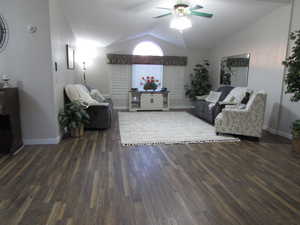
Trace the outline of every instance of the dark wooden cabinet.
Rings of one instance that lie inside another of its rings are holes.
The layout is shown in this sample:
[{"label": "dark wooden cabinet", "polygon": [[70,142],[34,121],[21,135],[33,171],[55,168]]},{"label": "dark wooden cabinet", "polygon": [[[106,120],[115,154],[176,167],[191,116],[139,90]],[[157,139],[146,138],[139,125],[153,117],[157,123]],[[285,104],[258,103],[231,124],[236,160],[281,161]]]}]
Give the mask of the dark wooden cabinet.
[{"label": "dark wooden cabinet", "polygon": [[18,88],[0,88],[0,153],[7,153],[14,154],[22,148],[23,144],[22,139],[21,128],[20,113]]}]

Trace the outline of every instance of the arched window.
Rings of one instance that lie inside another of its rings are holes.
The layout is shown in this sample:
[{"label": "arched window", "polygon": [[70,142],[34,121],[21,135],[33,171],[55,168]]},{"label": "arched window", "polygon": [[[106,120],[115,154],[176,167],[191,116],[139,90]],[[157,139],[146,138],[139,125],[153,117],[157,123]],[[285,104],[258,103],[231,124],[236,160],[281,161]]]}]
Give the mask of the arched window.
[{"label": "arched window", "polygon": [[133,55],[151,56],[163,56],[163,52],[161,48],[156,44],[150,41],[144,41],[135,46],[135,47],[133,51]]},{"label": "arched window", "polygon": [[[152,65],[136,64],[132,66],[132,88],[136,88],[140,91],[144,91],[144,87],[148,79],[153,80],[154,80],[158,86],[156,90],[160,91],[163,85],[163,65]],[[133,51],[133,55],[152,56],[162,56],[164,55],[162,50],[159,45],[149,41],[144,41],[136,45]]]}]

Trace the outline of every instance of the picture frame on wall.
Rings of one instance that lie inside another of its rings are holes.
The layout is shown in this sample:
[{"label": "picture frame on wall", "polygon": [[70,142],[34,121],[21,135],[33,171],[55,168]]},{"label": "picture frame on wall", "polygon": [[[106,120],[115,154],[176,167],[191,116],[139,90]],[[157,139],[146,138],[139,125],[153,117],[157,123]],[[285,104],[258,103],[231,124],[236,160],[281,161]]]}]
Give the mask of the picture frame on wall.
[{"label": "picture frame on wall", "polygon": [[66,46],[66,50],[67,64],[67,69],[72,70],[76,69],[75,68],[75,48],[67,44]]}]

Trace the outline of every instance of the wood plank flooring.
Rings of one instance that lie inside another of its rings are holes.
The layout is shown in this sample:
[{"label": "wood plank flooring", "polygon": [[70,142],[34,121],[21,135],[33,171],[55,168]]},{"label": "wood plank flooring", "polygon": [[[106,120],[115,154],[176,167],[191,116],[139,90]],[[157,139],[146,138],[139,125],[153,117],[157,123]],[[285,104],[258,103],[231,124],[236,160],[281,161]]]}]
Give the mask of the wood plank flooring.
[{"label": "wood plank flooring", "polygon": [[218,143],[179,145],[167,145],[132,147],[121,147],[120,142],[117,115],[116,113],[112,129],[105,131],[89,131],[82,139],[66,139],[58,146],[38,146],[26,147],[21,153],[14,157],[5,156],[0,158],[0,225],[300,225],[300,160],[292,156],[290,152],[291,145],[284,139],[269,135],[260,142],[243,141],[239,143]]}]

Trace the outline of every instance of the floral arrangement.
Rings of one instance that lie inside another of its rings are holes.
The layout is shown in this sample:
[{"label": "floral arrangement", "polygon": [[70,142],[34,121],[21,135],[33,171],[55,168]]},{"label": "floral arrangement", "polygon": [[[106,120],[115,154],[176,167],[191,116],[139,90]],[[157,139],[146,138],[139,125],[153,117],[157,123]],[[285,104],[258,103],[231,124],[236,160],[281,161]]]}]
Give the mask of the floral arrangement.
[{"label": "floral arrangement", "polygon": [[142,81],[141,81],[140,85],[143,86],[144,90],[156,90],[160,85],[161,87],[161,84],[158,79],[157,81],[154,76],[148,76],[146,77],[142,77]]}]

